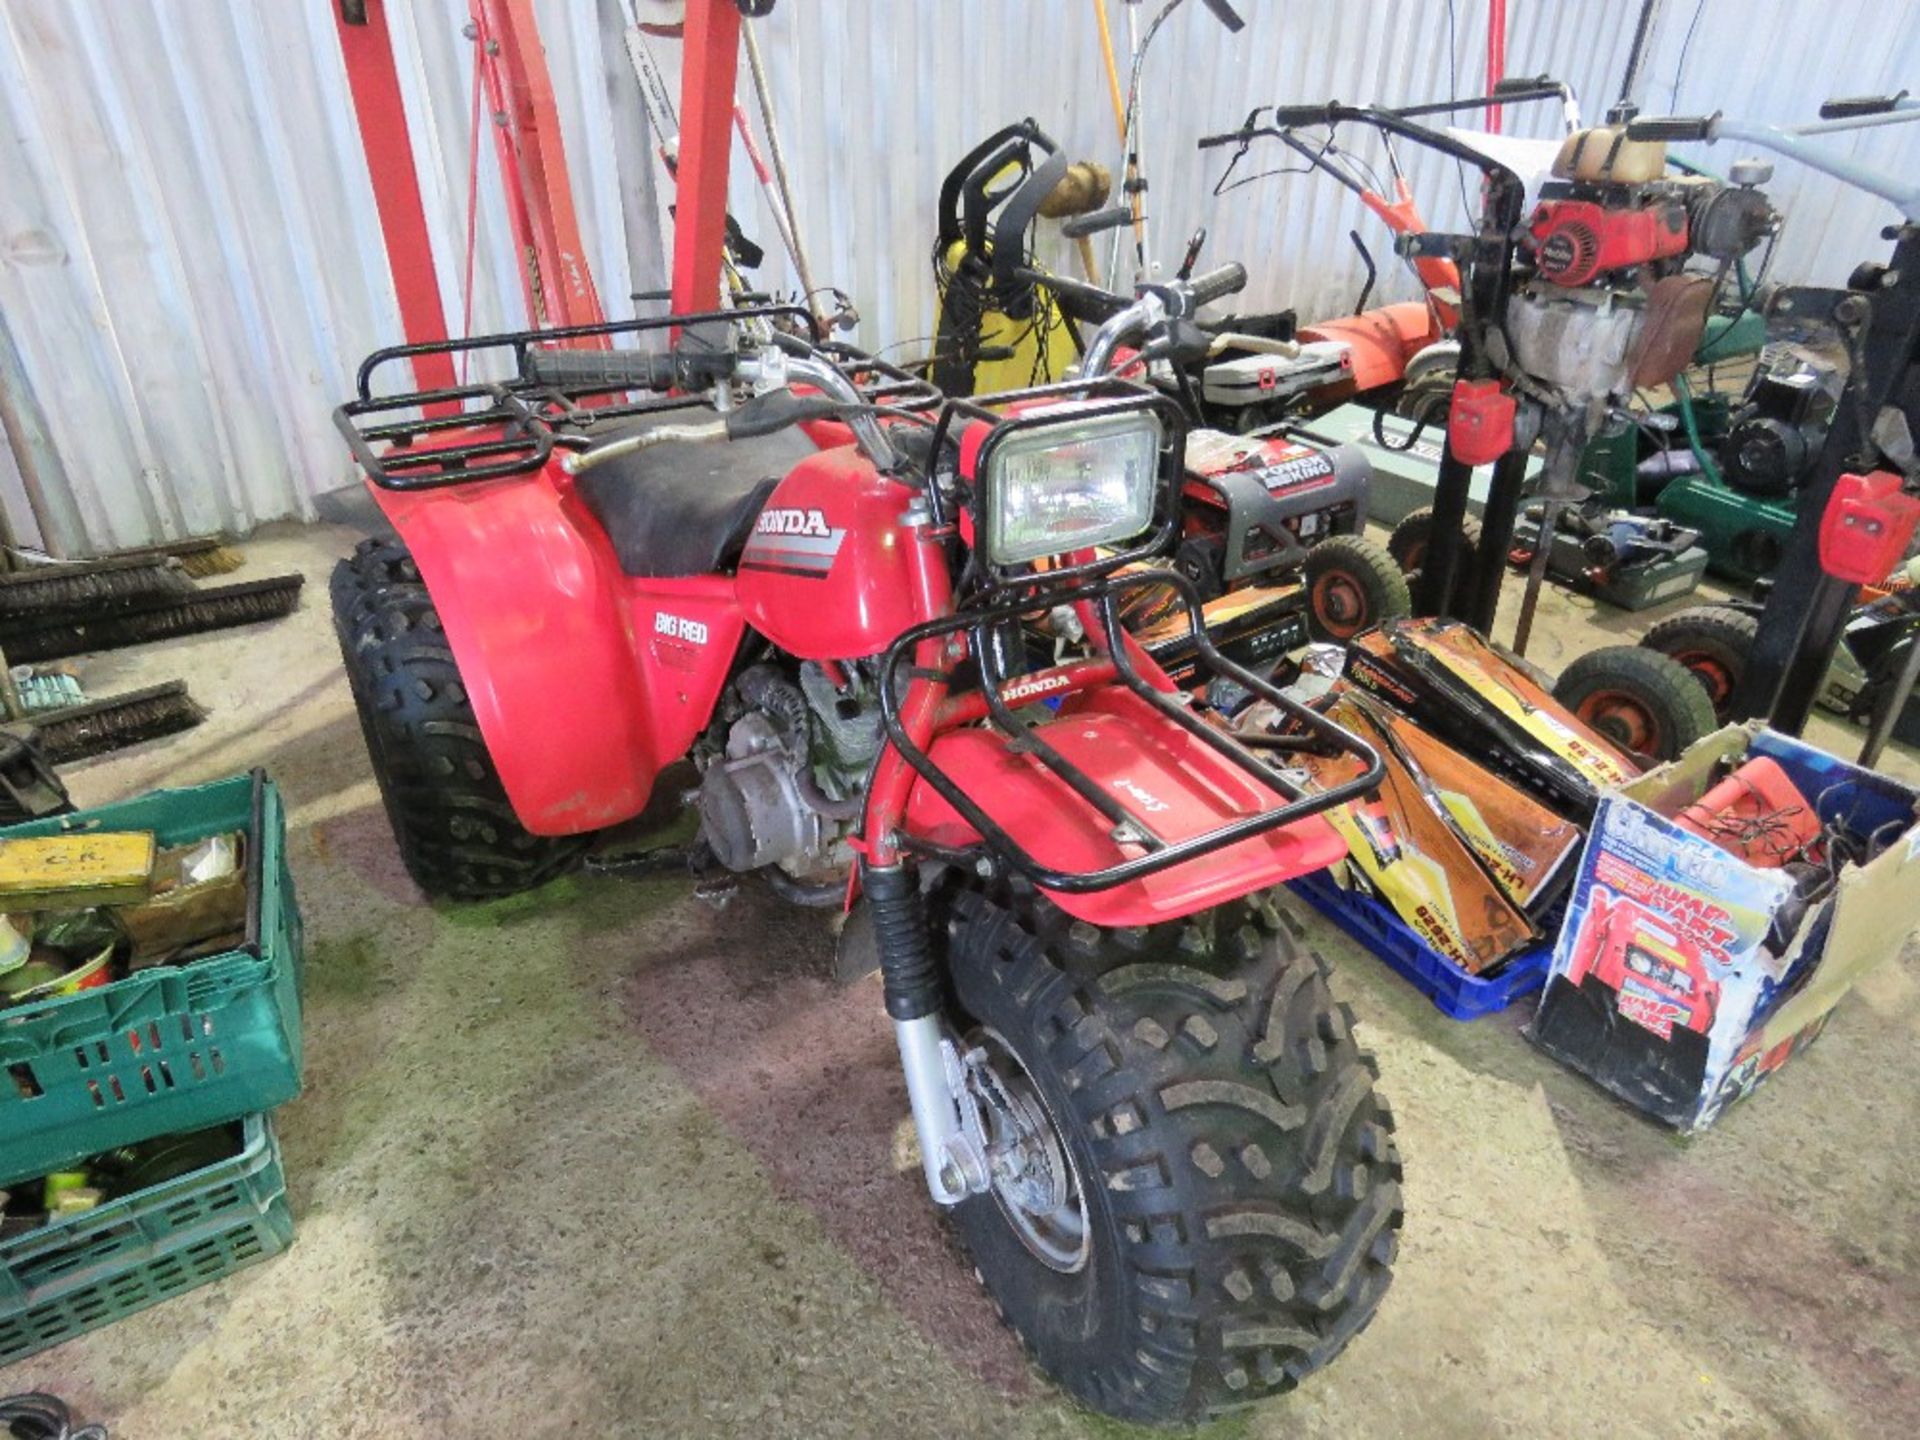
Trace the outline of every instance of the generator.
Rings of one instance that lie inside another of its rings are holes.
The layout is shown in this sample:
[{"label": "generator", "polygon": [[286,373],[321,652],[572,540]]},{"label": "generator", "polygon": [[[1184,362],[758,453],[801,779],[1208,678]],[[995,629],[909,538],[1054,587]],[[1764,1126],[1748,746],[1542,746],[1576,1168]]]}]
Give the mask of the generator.
[{"label": "generator", "polygon": [[1359,534],[1365,524],[1372,467],[1356,446],[1315,442],[1283,425],[1241,436],[1202,427],[1188,432],[1183,492],[1183,537],[1175,562],[1206,598],[1300,565],[1302,549],[1330,536]]}]

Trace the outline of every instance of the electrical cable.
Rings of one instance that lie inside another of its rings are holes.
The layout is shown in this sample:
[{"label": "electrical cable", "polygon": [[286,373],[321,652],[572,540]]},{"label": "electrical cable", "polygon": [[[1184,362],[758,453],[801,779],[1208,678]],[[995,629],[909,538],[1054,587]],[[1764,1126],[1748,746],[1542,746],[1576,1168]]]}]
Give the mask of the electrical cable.
[{"label": "electrical cable", "polygon": [[0,1432],[22,1440],[109,1440],[105,1425],[94,1424],[75,1426],[69,1407],[59,1398],[43,1392],[30,1392],[0,1398]]},{"label": "electrical cable", "polygon": [[[1448,54],[1449,66],[1449,102],[1457,102],[1459,98],[1457,41],[1457,13],[1456,0],[1447,0],[1449,36]],[[1476,210],[1469,197],[1465,179],[1465,162],[1455,159],[1456,175],[1465,212],[1470,222]]]},{"label": "electrical cable", "polygon": [[1684,69],[1690,48],[1705,7],[1706,0],[1698,0],[1694,13],[1687,29],[1677,61],[1674,77],[1670,92],[1669,112],[1677,111],[1678,97],[1684,74]]}]

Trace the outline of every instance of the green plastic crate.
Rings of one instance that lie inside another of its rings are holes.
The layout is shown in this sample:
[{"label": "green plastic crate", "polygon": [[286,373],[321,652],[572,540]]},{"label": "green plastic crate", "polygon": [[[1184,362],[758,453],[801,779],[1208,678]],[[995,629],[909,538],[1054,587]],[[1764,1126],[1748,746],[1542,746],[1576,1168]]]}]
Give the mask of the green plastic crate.
[{"label": "green plastic crate", "polygon": [[55,1171],[81,1158],[165,1134],[199,1130],[274,1108],[298,1093],[301,1070],[300,971],[303,934],[285,852],[285,821],[277,788],[257,772],[187,789],[155,791],[134,800],[5,829],[0,835],[45,835],[82,828],[153,830],[161,846],[190,843],[222,832],[245,830],[249,900],[246,941],[240,948],[184,965],[154,967],[97,989],[30,1006],[0,1009],[0,1186]]},{"label": "green plastic crate", "polygon": [[279,1149],[269,1118],[261,1114],[243,1120],[239,1155],[0,1243],[0,1367],[286,1250],[294,1238]]}]

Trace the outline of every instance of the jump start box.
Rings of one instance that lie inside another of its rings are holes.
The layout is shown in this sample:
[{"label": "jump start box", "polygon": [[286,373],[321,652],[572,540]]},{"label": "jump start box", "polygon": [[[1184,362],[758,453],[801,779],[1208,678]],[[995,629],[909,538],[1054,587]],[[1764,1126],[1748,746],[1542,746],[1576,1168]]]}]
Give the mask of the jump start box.
[{"label": "jump start box", "polygon": [[[1703,1130],[1817,1035],[1835,1005],[1863,972],[1900,950],[1920,923],[1920,792],[1757,725],[1728,727],[1700,741],[1678,759],[1612,790],[1599,802],[1529,1038],[1616,1095],[1682,1132]],[[1825,825],[1842,827],[1867,858],[1840,866],[1837,882],[1809,898],[1798,892],[1791,870],[1758,867],[1668,818],[1699,799],[1731,763],[1754,756],[1776,760]]]}]

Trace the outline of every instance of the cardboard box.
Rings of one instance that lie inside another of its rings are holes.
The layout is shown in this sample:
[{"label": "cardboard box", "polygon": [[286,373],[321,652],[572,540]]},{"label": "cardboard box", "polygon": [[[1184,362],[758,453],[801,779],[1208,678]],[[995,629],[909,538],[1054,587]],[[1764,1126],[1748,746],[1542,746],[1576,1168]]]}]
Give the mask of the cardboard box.
[{"label": "cardboard box", "polygon": [[[1679,758],[1605,795],[1594,818],[1530,1039],[1618,1096],[1681,1131],[1702,1130],[1816,1036],[1834,1006],[1863,972],[1900,951],[1920,922],[1920,792],[1757,725],[1728,727],[1698,742]],[[1719,763],[1749,754],[1776,759],[1824,820],[1845,819],[1849,832],[1874,839],[1876,853],[1864,864],[1847,864],[1831,893],[1802,907],[1791,872],[1756,867],[1666,818],[1698,799],[1720,775]]]}]

